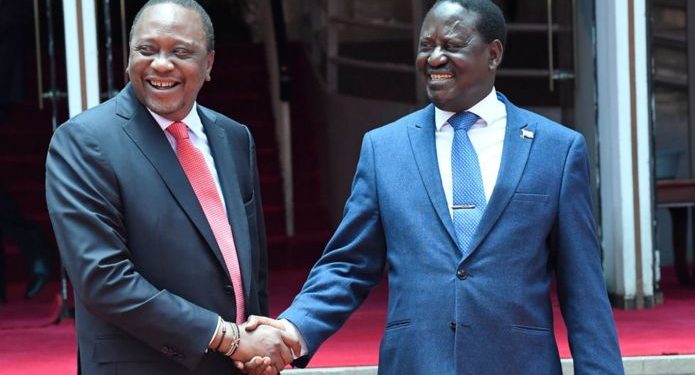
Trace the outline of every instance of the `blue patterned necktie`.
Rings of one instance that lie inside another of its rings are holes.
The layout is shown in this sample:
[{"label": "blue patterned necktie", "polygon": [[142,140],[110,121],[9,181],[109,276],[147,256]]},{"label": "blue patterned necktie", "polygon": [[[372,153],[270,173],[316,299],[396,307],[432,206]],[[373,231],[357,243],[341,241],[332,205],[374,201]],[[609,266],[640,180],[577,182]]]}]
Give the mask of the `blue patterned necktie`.
[{"label": "blue patterned necktie", "polygon": [[475,124],[479,117],[471,112],[459,112],[451,117],[448,122],[455,130],[452,148],[452,171],[453,193],[453,221],[455,226],[460,248],[464,251],[464,255],[470,252],[470,243],[487,204],[484,191],[478,158],[475,150],[468,136],[468,130]]}]

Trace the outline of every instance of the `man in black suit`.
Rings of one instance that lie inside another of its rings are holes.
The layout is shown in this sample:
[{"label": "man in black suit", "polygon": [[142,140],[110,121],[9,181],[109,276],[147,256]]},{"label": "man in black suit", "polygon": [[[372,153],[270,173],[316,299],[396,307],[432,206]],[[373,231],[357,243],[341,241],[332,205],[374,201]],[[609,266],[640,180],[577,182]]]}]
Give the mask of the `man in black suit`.
[{"label": "man in black suit", "polygon": [[49,149],[47,164],[47,201],[60,251],[76,295],[76,320],[81,374],[238,374],[232,360],[249,361],[257,353],[266,357],[259,359],[278,371],[293,357],[283,341],[292,342],[283,331],[271,327],[263,332],[245,332],[243,323],[250,314],[267,315],[267,252],[254,142],[247,127],[196,103],[197,94],[210,75],[214,60],[214,32],[208,15],[194,0],[153,0],[144,5],[132,24],[127,72],[131,82],[114,98],[69,120],[56,131]]}]

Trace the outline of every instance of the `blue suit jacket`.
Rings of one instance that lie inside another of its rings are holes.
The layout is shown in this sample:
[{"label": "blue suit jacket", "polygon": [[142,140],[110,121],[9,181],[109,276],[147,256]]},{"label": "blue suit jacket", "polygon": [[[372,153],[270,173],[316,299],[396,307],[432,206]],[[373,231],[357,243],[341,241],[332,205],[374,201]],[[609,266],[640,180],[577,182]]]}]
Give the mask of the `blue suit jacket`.
[{"label": "blue suit jacket", "polygon": [[[468,253],[459,248],[440,179],[435,146],[434,109],[432,105],[365,134],[353,186],[341,223],[293,304],[281,315],[300,328],[312,356],[322,342],[335,332],[381,279],[384,269],[388,272],[389,294],[387,323],[380,349],[379,374],[562,374],[554,333],[550,292],[552,275],[556,275],[558,296],[569,333],[576,374],[623,374],[623,370],[613,321],[602,274],[600,255],[590,201],[589,168],[585,141],[580,134],[512,104],[500,94],[507,111],[507,126],[498,180]],[[534,133],[533,138],[521,138],[522,128]]]},{"label": "blue suit jacket", "polygon": [[267,263],[264,225],[253,141],[247,128],[214,111],[198,105],[198,113],[205,129],[217,169],[242,272],[244,291],[234,290],[221,253],[204,213],[164,133],[147,110],[137,99],[130,84],[114,98],[73,118],[58,128],[52,139],[47,160],[47,202],[61,257],[74,288],[77,332],[81,374],[226,374],[239,373],[228,358],[206,349],[216,327],[218,315],[234,322],[236,315],[234,293],[245,293],[246,314],[267,314]]}]

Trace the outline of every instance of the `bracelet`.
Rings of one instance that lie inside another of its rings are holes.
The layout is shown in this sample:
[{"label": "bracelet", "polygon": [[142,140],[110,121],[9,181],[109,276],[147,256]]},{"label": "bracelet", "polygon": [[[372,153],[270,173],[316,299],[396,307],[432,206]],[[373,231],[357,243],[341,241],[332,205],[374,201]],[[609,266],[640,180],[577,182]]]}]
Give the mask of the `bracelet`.
[{"label": "bracelet", "polygon": [[222,327],[222,331],[220,340],[214,350],[217,351],[219,351],[219,349],[224,341],[224,340],[226,333],[226,323],[225,325],[223,320]]},{"label": "bracelet", "polygon": [[[224,349],[219,352],[223,353],[225,356],[229,356],[232,351],[234,347],[234,333],[232,328],[230,326],[230,338],[229,345],[224,348]],[[226,324],[230,324],[232,323],[226,322]]]},{"label": "bracelet", "polygon": [[236,338],[233,340],[235,345],[234,344],[235,347],[231,354],[229,355],[230,357],[235,354],[240,345],[240,333],[238,325],[237,325],[234,323],[232,323],[233,327],[235,327],[236,333]]},{"label": "bracelet", "polygon": [[234,336],[231,340],[230,344],[227,350],[224,354],[225,356],[230,357],[235,353],[239,346],[240,339],[239,336],[240,335],[238,327],[235,323],[230,323],[232,327],[232,331],[234,331]]}]

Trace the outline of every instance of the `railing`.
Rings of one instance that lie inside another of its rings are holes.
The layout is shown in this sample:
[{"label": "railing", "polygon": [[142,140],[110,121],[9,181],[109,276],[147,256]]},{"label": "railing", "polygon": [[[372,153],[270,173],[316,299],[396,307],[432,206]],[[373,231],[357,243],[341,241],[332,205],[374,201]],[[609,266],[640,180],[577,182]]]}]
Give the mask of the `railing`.
[{"label": "railing", "polygon": [[[422,0],[410,0],[410,20],[401,20],[394,17],[364,16],[355,15],[353,11],[359,1],[347,0],[303,0],[303,42],[310,60],[317,71],[319,79],[328,92],[335,93],[342,93],[339,84],[339,71],[341,67],[349,67],[377,71],[382,71],[411,74],[415,77],[416,71],[412,63],[405,64],[401,62],[377,61],[347,56],[340,53],[340,44],[346,41],[340,38],[342,33],[355,34],[370,32],[378,40],[385,32],[408,41],[414,47],[419,35],[419,28],[422,17]],[[421,85],[416,84],[409,88],[416,93],[413,97],[420,97],[424,99],[424,91]]]},{"label": "railing", "polygon": [[[355,16],[353,11],[359,0],[303,0],[304,18],[304,45],[317,72],[328,92],[344,94],[339,86],[341,67],[349,67],[375,71],[382,71],[413,74],[413,97],[417,103],[425,103],[424,85],[420,82],[413,62],[374,61],[346,56],[340,52],[340,45],[346,41],[341,39],[341,33],[349,35],[351,30],[355,35],[369,30],[374,32],[373,38],[377,39],[381,37],[380,33],[388,32],[410,40],[414,55],[417,51],[421,20],[424,16],[423,0],[410,0],[411,19],[407,21],[399,20],[391,16],[372,18],[361,16]],[[548,77],[550,91],[554,90],[554,81],[574,79],[573,72],[557,68],[552,56],[553,35],[559,32],[568,30],[569,26],[559,25],[552,17],[552,0],[547,0],[548,14],[547,23],[508,23],[508,31],[515,33],[546,33],[549,53],[547,69],[500,68],[497,74],[501,77],[536,78]],[[401,2],[392,1],[395,5],[402,6]]]}]

